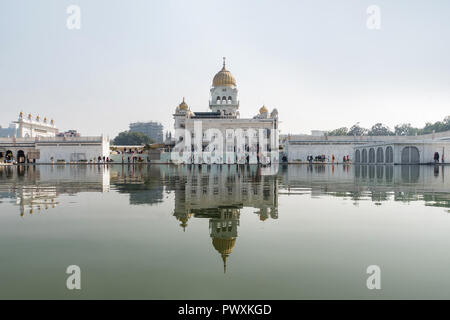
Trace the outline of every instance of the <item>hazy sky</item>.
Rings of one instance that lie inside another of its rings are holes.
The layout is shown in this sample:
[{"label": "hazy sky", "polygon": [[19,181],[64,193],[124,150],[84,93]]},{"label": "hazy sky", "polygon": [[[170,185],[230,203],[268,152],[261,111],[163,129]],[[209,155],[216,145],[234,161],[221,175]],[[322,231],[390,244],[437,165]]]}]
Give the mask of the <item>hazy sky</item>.
[{"label": "hazy sky", "polygon": [[[220,70],[223,56],[227,57],[227,66],[236,78],[239,91],[241,117],[252,117],[263,104],[278,108],[283,133],[308,133],[313,129],[332,129],[358,122],[367,127],[377,122],[382,122],[392,127],[405,121],[421,127],[427,121],[441,120],[450,113],[450,1],[376,0],[372,1],[228,0],[176,0],[135,0],[131,1],[65,0],[0,0],[0,125],[5,126],[17,117],[20,111],[53,118],[60,130],[75,129],[86,135],[108,134],[112,136],[128,128],[130,121],[160,120],[166,128],[173,129],[172,114],[184,95],[193,111],[208,111],[209,91],[214,74]],[[67,7],[73,3],[81,7],[81,30],[70,30],[66,27]],[[369,30],[366,25],[368,6],[375,4],[381,8],[381,30]]]}]

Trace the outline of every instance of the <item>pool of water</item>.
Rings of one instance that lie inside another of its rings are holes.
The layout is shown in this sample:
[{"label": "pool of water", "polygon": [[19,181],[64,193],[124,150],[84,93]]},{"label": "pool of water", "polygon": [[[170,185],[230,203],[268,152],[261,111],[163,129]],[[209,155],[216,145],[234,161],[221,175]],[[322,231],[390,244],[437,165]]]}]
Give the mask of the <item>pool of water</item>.
[{"label": "pool of water", "polygon": [[[38,166],[0,167],[0,298],[79,299],[277,299],[358,298],[362,299],[419,298],[450,298],[450,168],[439,166],[398,166],[288,165],[268,172],[255,166],[169,166],[165,165],[59,166]],[[81,269],[81,290],[68,290],[66,268],[75,264]],[[381,290],[368,290],[367,285],[367,266],[378,265],[381,271]]]}]

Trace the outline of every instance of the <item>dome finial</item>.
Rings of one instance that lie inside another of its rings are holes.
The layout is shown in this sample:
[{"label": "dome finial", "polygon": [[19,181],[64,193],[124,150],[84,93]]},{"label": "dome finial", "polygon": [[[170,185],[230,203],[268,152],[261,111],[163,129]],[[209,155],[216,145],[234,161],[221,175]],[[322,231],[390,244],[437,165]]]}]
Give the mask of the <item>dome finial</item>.
[{"label": "dome finial", "polygon": [[223,70],[225,70],[226,66],[226,57],[223,57]]},{"label": "dome finial", "polygon": [[226,274],[227,262],[227,260],[228,256],[224,254],[222,254],[222,258],[224,265],[224,274]]}]

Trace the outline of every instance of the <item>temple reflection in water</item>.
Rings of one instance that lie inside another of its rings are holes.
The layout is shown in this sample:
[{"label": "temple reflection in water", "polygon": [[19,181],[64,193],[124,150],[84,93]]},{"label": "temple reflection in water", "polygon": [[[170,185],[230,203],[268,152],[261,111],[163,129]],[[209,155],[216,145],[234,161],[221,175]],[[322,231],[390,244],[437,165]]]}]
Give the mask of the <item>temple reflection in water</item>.
[{"label": "temple reflection in water", "polygon": [[[256,166],[209,166],[205,165],[197,166],[188,165],[188,166],[121,166],[112,168],[112,182],[119,192],[130,192],[130,204],[143,204],[143,193],[147,196],[147,204],[162,202],[164,192],[173,192],[175,201],[173,215],[179,222],[180,227],[186,232],[190,218],[204,218],[209,219],[209,231],[213,246],[222,257],[225,273],[227,261],[235,246],[240,222],[241,209],[245,207],[254,208],[261,221],[278,218],[278,185],[276,176],[265,176],[260,174],[260,169]],[[138,202],[132,193],[140,195]]]},{"label": "temple reflection in water", "polygon": [[189,219],[194,218],[209,218],[209,230],[213,246],[220,254],[222,258],[225,272],[228,258],[236,245],[241,209],[245,207],[255,208],[260,220],[264,221],[269,218],[278,219],[278,185],[276,176],[265,176],[261,175],[257,166],[207,166],[186,166],[181,168],[177,175],[182,181],[175,190],[175,204],[174,215],[185,232]]},{"label": "temple reflection in water", "polygon": [[450,169],[443,166],[432,166],[404,165],[400,166],[386,165],[311,165],[282,165],[276,175],[262,175],[258,166],[227,166],[193,165],[175,166],[159,165],[65,166],[40,166],[0,167],[0,201],[11,203],[19,207],[20,216],[57,208],[59,197],[64,194],[75,195],[81,192],[113,192],[129,195],[129,204],[135,206],[149,205],[155,206],[168,201],[173,201],[173,212],[170,212],[180,226],[180,231],[188,232],[191,219],[209,219],[209,233],[212,245],[223,260],[224,271],[226,271],[227,262],[236,245],[242,212],[244,208],[252,208],[262,222],[268,219],[278,219],[278,205],[279,197],[306,194],[312,197],[330,196],[351,199],[356,206],[361,201],[372,201],[377,205],[381,205],[386,201],[399,201],[403,202],[422,201],[428,206],[450,208]]},{"label": "temple reflection in water", "polygon": [[417,165],[339,165],[335,166],[327,165],[317,165],[309,166],[281,166],[279,175],[281,179],[280,189],[282,194],[302,194],[306,192],[314,196],[329,195],[338,197],[351,198],[356,206],[362,200],[370,200],[379,205],[388,200],[407,202],[414,201],[424,201],[426,206],[432,206],[450,208],[450,169],[440,165],[435,166]]},{"label": "temple reflection in water", "polygon": [[27,213],[31,214],[54,208],[58,205],[57,197],[62,194],[74,195],[80,192],[105,192],[109,191],[110,185],[110,176],[109,169],[96,166],[70,166],[58,165],[44,166],[19,166],[15,167],[7,166],[0,166],[0,199],[9,199],[15,202],[19,206],[20,214],[22,217]]}]

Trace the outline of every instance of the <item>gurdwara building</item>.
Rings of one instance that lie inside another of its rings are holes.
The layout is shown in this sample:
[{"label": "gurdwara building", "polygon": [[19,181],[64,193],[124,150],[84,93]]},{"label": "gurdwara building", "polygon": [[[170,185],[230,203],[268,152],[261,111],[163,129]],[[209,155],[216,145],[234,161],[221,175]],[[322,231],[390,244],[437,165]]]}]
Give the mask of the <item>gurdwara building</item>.
[{"label": "gurdwara building", "polygon": [[266,106],[262,106],[253,118],[240,118],[240,104],[238,98],[238,90],[235,77],[227,70],[224,57],[223,68],[214,76],[210,90],[209,111],[195,111],[191,110],[185,99],[177,106],[173,115],[174,121],[175,135],[172,142],[175,146],[172,150],[172,161],[176,158],[183,163],[211,163],[224,164],[247,163],[260,163],[265,164],[278,163],[279,158],[278,125],[279,127],[278,112],[275,107],[270,113]]}]

